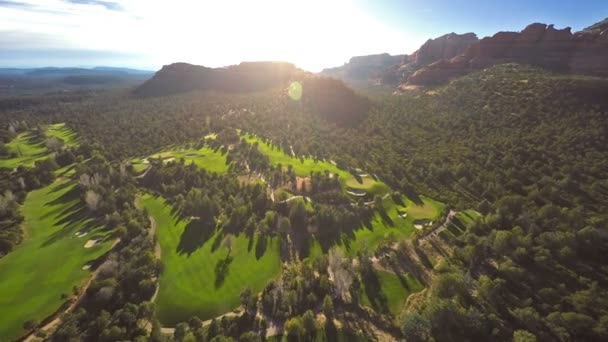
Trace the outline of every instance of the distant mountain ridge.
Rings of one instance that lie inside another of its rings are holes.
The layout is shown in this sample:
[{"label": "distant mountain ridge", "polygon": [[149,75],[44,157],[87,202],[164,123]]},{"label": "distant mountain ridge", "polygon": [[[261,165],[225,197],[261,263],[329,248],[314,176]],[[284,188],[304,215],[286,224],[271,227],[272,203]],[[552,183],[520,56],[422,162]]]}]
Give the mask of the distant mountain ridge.
[{"label": "distant mountain ridge", "polygon": [[412,74],[417,70],[429,64],[445,58],[451,58],[462,53],[472,44],[478,42],[477,36],[473,33],[458,34],[454,33],[450,33],[433,39],[429,39],[416,51],[410,55],[402,55],[392,56],[386,53],[382,54],[374,55],[352,57],[349,62],[340,67],[330,68],[324,69],[321,74],[327,76],[339,78],[347,82],[357,81],[359,82],[367,80],[372,82],[392,85],[396,85],[403,82]]},{"label": "distant mountain ridge", "polygon": [[127,68],[113,67],[100,66],[98,67],[89,68],[71,67],[51,67],[29,68],[0,68],[0,75],[18,75],[41,76],[70,76],[83,74],[92,75],[150,75],[154,73],[153,71]]},{"label": "distant mountain ridge", "polygon": [[410,55],[393,56],[386,54],[352,57],[349,62],[339,67],[323,69],[322,75],[338,78],[354,85],[353,81],[360,83],[366,81],[371,84],[400,85],[435,85],[444,83],[453,78],[496,64],[513,62],[538,66],[556,71],[608,77],[608,18],[573,34],[570,28],[556,29],[551,25],[537,23],[531,24],[519,32],[499,32],[490,37],[486,37],[480,40],[474,33],[457,34],[451,33],[426,41],[418,50]]},{"label": "distant mountain ridge", "polygon": [[284,62],[243,62],[239,64],[221,68],[212,68],[184,63],[176,63],[164,66],[150,79],[134,90],[135,95],[144,97],[153,96],[163,96],[193,91],[207,91],[229,93],[242,93],[259,92],[283,88],[279,96],[284,100],[287,96],[287,89],[293,81],[297,81],[301,87],[301,101],[307,108],[320,115],[329,121],[339,124],[355,124],[367,114],[369,104],[367,99],[357,94],[341,81],[333,78],[323,77],[298,69],[295,65]]}]

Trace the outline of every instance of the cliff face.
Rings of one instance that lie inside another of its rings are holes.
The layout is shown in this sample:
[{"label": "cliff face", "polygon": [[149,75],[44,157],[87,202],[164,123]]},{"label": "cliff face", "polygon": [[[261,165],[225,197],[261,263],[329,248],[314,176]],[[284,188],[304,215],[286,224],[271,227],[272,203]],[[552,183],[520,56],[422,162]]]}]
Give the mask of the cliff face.
[{"label": "cliff face", "polygon": [[473,33],[460,34],[450,33],[434,39],[430,39],[424,44],[420,48],[415,54],[415,63],[421,66],[435,62],[439,60],[452,58],[465,52],[468,47],[479,41],[476,35]]},{"label": "cliff face", "polygon": [[434,39],[430,39],[426,42],[415,52],[411,55],[402,55],[392,56],[386,53],[374,55],[352,57],[349,62],[340,67],[330,68],[325,69],[320,73],[323,75],[341,79],[347,82],[352,82],[371,81],[375,83],[390,84],[395,85],[401,83],[417,70],[427,65],[442,59],[448,59],[463,53],[470,46],[479,40],[474,33],[458,34],[454,33],[450,33]]},{"label": "cliff face", "polygon": [[539,66],[558,71],[603,76],[608,76],[608,23],[599,23],[587,29],[573,34],[569,27],[559,30],[550,25],[535,23],[528,26],[521,32],[498,32],[494,36],[485,38],[467,48],[461,55],[448,59],[443,59],[418,70],[407,79],[409,84],[424,85],[441,84],[452,78],[499,63],[512,62]]}]

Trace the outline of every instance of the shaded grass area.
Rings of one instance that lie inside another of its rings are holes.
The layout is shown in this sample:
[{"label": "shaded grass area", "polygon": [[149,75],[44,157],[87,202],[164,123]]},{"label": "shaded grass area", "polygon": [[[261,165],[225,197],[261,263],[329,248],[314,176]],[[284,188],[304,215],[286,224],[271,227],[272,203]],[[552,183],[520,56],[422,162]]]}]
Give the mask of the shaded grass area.
[{"label": "shaded grass area", "polygon": [[47,149],[43,140],[38,138],[31,132],[23,132],[18,134],[16,138],[15,138],[5,145],[11,153],[15,153],[17,157],[5,159],[0,159],[0,168],[6,168],[13,169],[19,166],[31,167],[34,165],[35,161],[44,159],[47,155]]},{"label": "shaded grass area", "polygon": [[344,187],[348,179],[353,177],[348,171],[340,169],[335,165],[329,162],[321,160],[317,160],[307,157],[292,157],[276,146],[266,142],[254,135],[250,134],[245,134],[240,137],[250,144],[258,143],[258,150],[270,159],[271,164],[275,165],[280,164],[283,166],[292,165],[294,171],[297,176],[304,177],[310,176],[310,172],[317,172],[324,173],[326,170],[333,174],[338,174],[341,182]]},{"label": "shaded grass area", "polygon": [[[0,320],[0,340],[5,341],[13,340],[23,333],[23,322],[30,320],[41,321],[59,308],[66,300],[61,298],[62,294],[70,295],[74,286],[81,286],[86,278],[90,275],[90,271],[81,269],[84,265],[95,260],[108,251],[111,242],[106,240],[88,249],[83,247],[86,242],[93,237],[106,237],[107,233],[93,223],[80,203],[78,192],[71,182],[58,181],[46,187],[28,193],[22,209],[25,220],[25,240],[12,252],[0,260],[0,306],[3,310]],[[91,230],[86,236],[79,238],[74,234],[83,229]]]},{"label": "shaded grass area", "polygon": [[473,225],[474,222],[482,217],[481,213],[478,212],[472,209],[467,209],[456,214],[451,224],[447,226],[447,230],[455,236],[459,236],[460,235]]},{"label": "shaded grass area", "polygon": [[278,239],[251,237],[241,234],[232,238],[231,249],[226,248],[222,242],[224,237],[214,229],[213,224],[197,221],[181,220],[172,214],[172,208],[162,198],[144,194],[140,199],[141,205],[146,208],[156,221],[157,227],[156,233],[160,245],[163,270],[159,280],[160,288],[156,303],[159,320],[165,325],[171,326],[195,316],[203,320],[209,319],[237,308],[240,303],[239,296],[242,289],[249,287],[256,293],[262,290],[269,280],[279,275],[281,270]]},{"label": "shaded grass area", "polygon": [[389,313],[396,317],[400,314],[407,298],[410,294],[418,292],[422,290],[423,286],[419,281],[407,274],[395,274],[390,272],[380,271],[376,271],[372,279],[366,279],[362,284],[362,288],[360,294],[360,303],[371,308],[380,313]]},{"label": "shaded grass area", "polygon": [[74,132],[63,123],[59,123],[55,124],[47,125],[45,132],[45,137],[55,137],[61,140],[67,146],[72,147],[77,145],[77,136],[75,132]]},{"label": "shaded grass area", "polygon": [[[373,252],[380,244],[389,241],[397,241],[408,238],[417,230],[414,227],[414,222],[418,220],[425,220],[434,221],[438,219],[445,205],[442,203],[424,196],[420,196],[421,205],[415,203],[404,196],[401,197],[400,203],[395,203],[393,199],[389,196],[383,200],[383,211],[375,213],[369,222],[364,223],[350,234],[343,234],[337,245],[343,248],[346,255],[354,256],[361,250],[365,248]],[[331,246],[322,245],[319,241],[313,240],[310,245],[308,259],[313,260],[326,252]],[[407,216],[402,217],[401,213],[407,213]]]},{"label": "shaded grass area", "polygon": [[63,123],[47,125],[44,129],[44,137],[40,137],[30,131],[20,133],[6,145],[9,151],[15,153],[16,157],[12,158],[0,159],[0,168],[4,168],[13,169],[19,166],[32,167],[36,161],[46,159],[49,153],[45,144],[45,138],[51,137],[55,137],[63,141],[65,146],[73,146],[77,145],[76,134]]}]

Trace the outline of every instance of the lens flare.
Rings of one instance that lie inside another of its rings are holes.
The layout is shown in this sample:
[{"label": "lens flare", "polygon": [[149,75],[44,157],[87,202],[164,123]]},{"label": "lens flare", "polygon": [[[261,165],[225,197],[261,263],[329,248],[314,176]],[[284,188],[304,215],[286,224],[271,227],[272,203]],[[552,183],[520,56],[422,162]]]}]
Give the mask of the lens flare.
[{"label": "lens flare", "polygon": [[303,91],[302,85],[299,81],[294,81],[290,83],[288,90],[288,95],[291,99],[295,101],[299,101],[301,99]]}]

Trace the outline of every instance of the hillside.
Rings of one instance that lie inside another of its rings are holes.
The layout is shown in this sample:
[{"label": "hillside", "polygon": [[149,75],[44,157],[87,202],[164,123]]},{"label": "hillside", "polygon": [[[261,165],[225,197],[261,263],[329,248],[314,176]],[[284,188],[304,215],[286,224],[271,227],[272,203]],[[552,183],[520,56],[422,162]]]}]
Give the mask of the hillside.
[{"label": "hillside", "polygon": [[300,101],[314,112],[320,115],[329,121],[344,125],[351,125],[360,121],[365,117],[368,107],[367,99],[357,94],[342,82],[331,78],[318,76],[303,71],[288,63],[280,62],[244,62],[240,64],[223,68],[209,68],[183,63],[177,63],[165,66],[154,75],[154,77],[135,89],[134,93],[139,96],[160,96],[193,91],[216,92],[229,94],[234,93],[240,94],[269,91],[279,88],[285,89],[290,88],[289,92],[283,92],[281,97],[289,97],[295,102]]},{"label": "hillside", "polygon": [[[466,75],[445,86],[374,99],[360,121],[347,125],[320,114],[313,101],[294,101],[285,88],[235,94],[199,90],[159,97],[107,94],[74,102],[52,102],[5,111],[6,118],[44,124],[50,115],[78,133],[82,153],[101,145],[93,164],[76,168],[75,175],[101,173],[105,186],[92,188],[104,194],[102,210],[133,211],[124,218],[139,217],[141,231],[123,222],[116,227],[116,235],[146,234],[145,216],[125,203],[138,191],[156,195],[139,198],[157,225],[160,259],[168,262],[160,280],[156,317],[176,331],[185,330],[188,334],[209,333],[210,321],[201,328],[180,323],[191,314],[206,318],[235,309],[240,282],[261,293],[259,303],[241,292],[242,310],[225,319],[242,322],[223,331],[237,337],[251,329],[259,331],[246,313],[262,302],[263,315],[289,327],[309,315],[308,308],[324,307],[319,319],[335,313],[336,324],[355,321],[366,326],[367,340],[384,333],[392,339],[431,336],[438,341],[465,340],[512,340],[514,336],[534,336],[540,340],[603,340],[608,276],[602,257],[608,251],[606,206],[608,82],[602,78],[562,74],[515,64],[501,64]],[[143,313],[157,283],[151,241],[139,237],[116,253],[125,266],[109,278],[93,281],[85,316],[69,315],[55,336],[60,339],[92,336],[99,307],[114,313],[110,325],[124,328],[123,338],[133,339],[141,332],[117,319],[133,306],[126,304],[115,310],[110,301],[97,301],[111,291],[121,298],[131,292]],[[345,290],[336,280],[326,280],[328,257],[343,280],[355,279],[343,296],[326,300],[326,287]],[[135,273],[143,280],[136,291],[124,286]],[[197,288],[229,297],[188,295]],[[128,262],[133,250],[147,250],[140,261]],[[324,88],[301,81],[303,92],[312,87],[325,94]],[[146,264],[146,272],[135,271],[139,262]],[[288,264],[277,272],[277,258]],[[269,337],[280,328],[271,323]],[[239,277],[254,269],[256,276]],[[315,296],[297,296],[300,290]],[[122,190],[114,197],[112,187]],[[102,154],[114,163],[104,163]],[[301,285],[297,279],[311,279]]]},{"label": "hillside", "polygon": [[557,71],[589,75],[608,76],[608,64],[604,61],[608,60],[608,29],[605,23],[598,23],[580,32],[572,33],[570,28],[556,29],[551,25],[535,23],[528,26],[520,32],[499,32],[491,37],[487,37],[472,45],[462,54],[450,59],[443,59],[417,71],[407,79],[408,83],[420,85],[440,84],[452,78],[499,63],[511,62],[534,65]]}]

